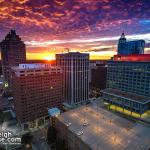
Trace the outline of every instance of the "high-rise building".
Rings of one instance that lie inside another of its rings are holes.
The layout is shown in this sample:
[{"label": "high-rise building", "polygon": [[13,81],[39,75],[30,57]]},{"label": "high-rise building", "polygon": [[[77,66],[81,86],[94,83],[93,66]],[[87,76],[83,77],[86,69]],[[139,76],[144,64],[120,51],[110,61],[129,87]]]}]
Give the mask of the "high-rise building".
[{"label": "high-rise building", "polygon": [[48,116],[47,109],[52,107],[56,107],[61,108],[62,104],[62,71],[59,67],[55,66],[51,66],[50,64],[20,64],[20,65],[16,67],[12,67],[12,74],[13,88],[14,104],[17,118],[19,121],[25,128],[39,125],[44,122],[46,117]]},{"label": "high-rise building", "polygon": [[15,30],[11,30],[6,36],[4,40],[0,43],[1,52],[2,66],[2,70],[4,78],[4,81],[5,89],[11,90],[11,67],[13,66],[17,66],[21,63],[25,63],[26,59],[26,50],[24,42],[23,42],[19,36],[19,35],[16,34]]},{"label": "high-rise building", "polygon": [[63,87],[64,101],[68,104],[70,105],[79,104],[86,102],[88,100],[89,84],[89,54],[82,53],[76,52],[70,52],[68,53],[60,54],[56,54],[56,64],[62,68],[63,72]]},{"label": "high-rise building", "polygon": [[121,55],[137,54],[144,54],[145,41],[144,40],[140,40],[128,41],[126,40],[125,35],[123,32],[119,40],[118,45],[118,54]]},{"label": "high-rise building", "polygon": [[118,105],[124,108],[141,114],[150,109],[150,55],[148,54],[145,54],[141,55],[122,55],[124,56],[118,55],[114,56],[114,60],[107,63],[108,64],[107,75],[107,90],[106,88],[103,92],[102,91],[104,100],[112,104]]}]

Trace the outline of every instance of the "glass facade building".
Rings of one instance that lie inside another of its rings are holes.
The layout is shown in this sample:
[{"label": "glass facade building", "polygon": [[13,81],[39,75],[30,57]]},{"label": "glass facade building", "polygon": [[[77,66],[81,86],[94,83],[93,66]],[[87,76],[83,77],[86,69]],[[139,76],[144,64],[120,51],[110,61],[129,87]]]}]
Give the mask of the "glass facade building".
[{"label": "glass facade building", "polygon": [[[124,108],[134,112],[140,113],[141,114],[148,110],[150,106],[150,61],[125,61],[125,57],[124,59],[123,57],[124,61],[109,61],[108,63],[107,76],[107,87],[106,89],[102,91],[102,93],[104,100],[112,104],[117,105]],[[129,60],[131,59],[130,57],[126,59]],[[133,59],[134,57],[131,58]]]},{"label": "glass facade building", "polygon": [[137,54],[144,54],[145,41],[143,40],[141,40],[127,41],[123,32],[120,39],[119,38],[118,49],[118,54],[121,55]]},{"label": "glass facade building", "polygon": [[150,97],[150,62],[128,62],[114,61],[110,61],[108,62],[107,79],[107,87],[109,88],[113,88],[121,90],[121,91],[130,92],[141,95],[145,96]]}]

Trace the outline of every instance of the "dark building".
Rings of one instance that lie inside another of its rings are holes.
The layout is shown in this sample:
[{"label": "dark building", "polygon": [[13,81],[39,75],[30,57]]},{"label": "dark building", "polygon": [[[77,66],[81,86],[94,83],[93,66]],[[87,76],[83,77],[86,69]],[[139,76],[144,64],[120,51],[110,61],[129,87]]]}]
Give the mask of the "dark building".
[{"label": "dark building", "polygon": [[137,54],[144,54],[145,41],[144,40],[140,40],[128,41],[126,40],[125,35],[123,32],[119,40],[118,47],[118,55],[122,55]]},{"label": "dark building", "polygon": [[7,91],[11,91],[11,67],[13,66],[17,66],[21,63],[25,63],[26,59],[26,50],[24,42],[23,42],[19,36],[19,35],[16,34],[15,30],[11,30],[6,36],[4,40],[0,43],[1,53],[2,66],[2,70],[4,78],[4,86]]},{"label": "dark building", "polygon": [[99,65],[91,69],[91,81],[90,85],[93,87],[101,89],[105,89],[106,87],[106,82],[107,70],[107,66],[105,65]]},{"label": "dark building", "polygon": [[122,55],[117,55],[114,57],[114,61],[109,61],[108,63],[107,78],[107,89],[103,90],[103,96],[104,100],[112,104],[117,105],[124,108],[137,113],[141,114],[148,110],[149,110],[150,104],[150,55],[148,54],[145,54],[141,55],[126,55],[120,56]]},{"label": "dark building", "polygon": [[70,105],[79,104],[86,102],[88,100],[89,88],[89,54],[87,54],[76,52],[70,52],[68,53],[60,54],[56,54],[56,64],[62,68],[63,72],[63,88],[64,100],[66,103]]},{"label": "dark building", "polygon": [[61,108],[62,104],[62,71],[59,67],[48,65],[50,64],[20,64],[20,65],[16,67],[12,67],[13,76],[13,89],[14,101],[16,113],[17,118],[19,121],[23,126],[24,127],[28,127],[26,126],[32,127],[37,126],[44,122],[46,117],[48,116],[48,108],[55,107]]},{"label": "dark building", "polygon": [[2,75],[2,63],[0,59],[0,75]]},{"label": "dark building", "polygon": [[92,81],[92,69],[94,69],[98,67],[99,66],[105,66],[107,62],[106,60],[90,60],[89,67],[89,83],[93,82]]}]

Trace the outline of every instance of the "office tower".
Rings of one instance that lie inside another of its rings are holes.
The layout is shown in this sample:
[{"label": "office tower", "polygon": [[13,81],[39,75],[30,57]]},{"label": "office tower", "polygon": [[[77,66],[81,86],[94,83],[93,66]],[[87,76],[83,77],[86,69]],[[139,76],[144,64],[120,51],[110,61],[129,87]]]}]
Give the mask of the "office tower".
[{"label": "office tower", "polygon": [[11,91],[11,67],[14,66],[18,66],[20,62],[21,63],[25,63],[26,59],[26,50],[24,42],[23,42],[19,36],[19,35],[16,34],[15,30],[11,30],[6,36],[4,40],[0,43],[1,52],[2,66],[2,70],[4,78],[4,84],[5,90],[10,91]]},{"label": "office tower", "polygon": [[20,64],[20,65],[16,67],[12,67],[13,92],[14,97],[15,107],[17,118],[20,122],[25,128],[29,127],[36,126],[44,122],[45,119],[48,115],[48,108],[55,107],[61,108],[62,100],[62,72],[60,68],[55,66],[52,66],[48,64]]},{"label": "office tower", "polygon": [[76,52],[71,52],[67,53],[61,54],[56,54],[56,64],[62,68],[63,72],[63,94],[64,100],[67,104],[72,105],[76,104],[80,104],[87,101],[88,100],[89,84],[89,54],[87,54]]},{"label": "office tower", "polygon": [[137,54],[144,54],[145,41],[144,40],[140,40],[128,41],[126,40],[125,35],[123,32],[119,40],[118,45],[118,55],[122,55]]},{"label": "office tower", "polygon": [[107,89],[103,90],[103,98],[108,102],[119,106],[134,112],[141,114],[150,109],[150,55],[148,54],[143,54],[139,55],[122,55],[124,56],[118,55],[114,56],[114,60],[108,62],[107,77]]}]

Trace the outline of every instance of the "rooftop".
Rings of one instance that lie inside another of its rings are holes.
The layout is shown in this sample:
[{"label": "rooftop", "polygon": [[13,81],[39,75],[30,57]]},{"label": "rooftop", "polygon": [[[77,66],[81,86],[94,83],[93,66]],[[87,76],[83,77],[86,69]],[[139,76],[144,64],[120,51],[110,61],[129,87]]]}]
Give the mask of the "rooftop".
[{"label": "rooftop", "polygon": [[48,64],[44,63],[36,63],[34,64],[19,64],[19,66],[13,66],[12,69],[15,70],[19,70],[17,71],[22,70],[29,70],[44,69],[59,69],[61,68],[55,65]]},{"label": "rooftop", "polygon": [[[139,150],[146,149],[150,144],[150,127],[147,127],[143,125],[132,122],[128,120],[110,112],[109,111],[104,109],[99,106],[101,104],[97,101],[93,103],[86,106],[82,106],[64,113],[59,116],[58,119],[60,121],[66,125],[70,131],[79,136],[79,138],[93,150],[98,150],[102,149],[111,150]],[[82,125],[85,123],[86,121],[86,125]]]},{"label": "rooftop", "polygon": [[114,95],[115,95],[129,99],[133,101],[140,102],[141,103],[145,103],[150,102],[150,97],[147,97],[139,95],[133,93],[125,92],[120,90],[109,88],[106,89],[102,91],[106,93],[108,93]]},{"label": "rooftop", "polygon": [[22,76],[26,75],[24,76],[31,75],[35,75],[39,74],[44,75],[42,74],[57,73],[62,73],[62,71],[60,67],[51,65],[52,64],[44,64],[40,63],[42,64],[38,63],[40,64],[19,64],[19,66],[13,66],[12,68],[13,72],[19,77]]},{"label": "rooftop", "polygon": [[15,30],[10,30],[10,32],[6,35],[4,40],[2,40],[1,44],[2,44],[9,41],[15,41],[20,42],[18,41],[22,42],[20,37],[18,36],[20,35],[17,35]]},{"label": "rooftop", "polygon": [[86,57],[90,55],[87,53],[73,52],[67,52],[69,53],[64,53],[56,54],[56,56],[65,56],[63,57],[70,56],[74,56],[77,57],[75,56],[85,57],[86,55]]},{"label": "rooftop", "polygon": [[129,55],[114,55],[114,61],[127,61],[136,62],[134,61],[141,62],[146,62],[144,61],[148,62],[146,61],[150,62],[150,54],[131,54]]},{"label": "rooftop", "polygon": [[51,64],[35,63],[37,64],[19,64],[19,68],[22,69],[29,69],[38,68],[42,68],[51,67]]}]

